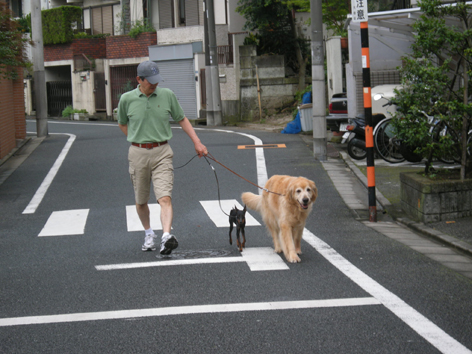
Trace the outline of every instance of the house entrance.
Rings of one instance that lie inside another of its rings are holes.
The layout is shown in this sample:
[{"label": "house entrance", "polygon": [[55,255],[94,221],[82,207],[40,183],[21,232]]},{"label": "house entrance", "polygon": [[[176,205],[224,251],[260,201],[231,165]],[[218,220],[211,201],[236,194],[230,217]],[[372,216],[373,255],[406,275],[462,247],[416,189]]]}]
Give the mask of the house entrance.
[{"label": "house entrance", "polygon": [[47,96],[48,116],[53,117],[60,117],[64,109],[68,106],[72,106],[72,90],[71,81],[49,81],[51,82],[46,82]]}]

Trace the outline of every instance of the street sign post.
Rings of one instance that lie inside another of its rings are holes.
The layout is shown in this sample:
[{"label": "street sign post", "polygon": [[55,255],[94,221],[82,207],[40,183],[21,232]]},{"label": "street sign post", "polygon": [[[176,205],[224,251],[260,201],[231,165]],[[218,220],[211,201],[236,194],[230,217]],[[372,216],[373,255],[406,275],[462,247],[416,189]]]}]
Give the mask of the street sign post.
[{"label": "street sign post", "polygon": [[366,123],[365,131],[366,139],[367,163],[368,198],[369,204],[369,219],[372,223],[377,221],[377,214],[375,188],[375,175],[374,152],[373,127],[372,116],[371,88],[370,73],[370,58],[369,47],[368,24],[368,17],[367,0],[351,0],[352,16],[352,22],[360,22],[361,34],[363,81],[363,87],[364,107]]}]

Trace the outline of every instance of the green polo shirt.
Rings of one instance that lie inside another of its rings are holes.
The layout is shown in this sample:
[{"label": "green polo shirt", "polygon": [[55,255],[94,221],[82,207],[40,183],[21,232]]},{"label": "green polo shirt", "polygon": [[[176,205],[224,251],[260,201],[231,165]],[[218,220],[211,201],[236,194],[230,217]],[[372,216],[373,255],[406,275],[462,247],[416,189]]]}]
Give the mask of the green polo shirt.
[{"label": "green polo shirt", "polygon": [[183,110],[178,101],[175,95],[170,89],[157,87],[155,91],[148,97],[141,92],[138,85],[137,89],[124,93],[121,97],[118,106],[118,122],[119,124],[128,126],[128,130],[127,141],[137,143],[160,142],[172,139],[172,133],[169,118],[170,115],[176,123],[180,121],[185,117]]}]

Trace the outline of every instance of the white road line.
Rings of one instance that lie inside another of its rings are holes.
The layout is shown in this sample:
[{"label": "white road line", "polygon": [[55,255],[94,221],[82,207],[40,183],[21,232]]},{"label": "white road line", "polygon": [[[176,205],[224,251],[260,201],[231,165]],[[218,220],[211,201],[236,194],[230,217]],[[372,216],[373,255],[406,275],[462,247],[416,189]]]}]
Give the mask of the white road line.
[{"label": "white road line", "polygon": [[94,266],[98,270],[115,270],[128,269],[139,268],[154,267],[177,266],[185,265],[208,264],[223,263],[227,263],[246,262],[242,257],[215,257],[213,258],[201,258],[193,259],[171,260],[148,262],[125,263],[121,264],[99,265]]},{"label": "white road line", "polygon": [[[127,230],[128,232],[137,231],[144,231],[142,224],[137,213],[135,205],[126,206]],[[154,230],[162,230],[162,226],[160,218],[160,211],[161,209],[159,204],[155,203],[151,204],[148,204],[150,211],[150,215],[152,215],[151,220],[151,228]]]},{"label": "white road line", "polygon": [[[215,224],[218,227],[229,227],[229,217],[230,211],[235,205],[239,210],[243,210],[243,206],[235,199],[230,199],[228,200],[221,200],[221,208],[218,200],[210,201],[200,201],[200,203],[203,207],[210,218]],[[248,212],[246,212],[246,226],[260,226],[260,223]],[[225,214],[221,209],[222,208]]]},{"label": "white road line", "polygon": [[110,320],[134,318],[156,317],[176,315],[230,313],[241,312],[284,310],[311,309],[319,308],[348,307],[374,305],[380,305],[379,301],[370,297],[364,298],[346,298],[340,299],[275,302],[240,303],[230,304],[216,304],[189,306],[139,309],[97,312],[35,316],[8,318],[0,319],[0,327],[39,324],[92,321],[99,320]]},{"label": "white road line", "polygon": [[154,267],[177,266],[203,264],[228,263],[246,262],[251,271],[287,270],[289,268],[279,255],[274,252],[272,248],[268,247],[263,247],[259,248],[245,248],[241,254],[241,257],[225,257],[203,258],[191,259],[169,260],[164,260],[152,262],[144,262],[102,265],[98,265],[94,267],[99,271],[106,270],[116,270],[140,268]]},{"label": "white road line", "polygon": [[45,236],[79,235],[84,234],[85,227],[87,219],[89,213],[89,209],[80,209],[76,210],[56,211],[51,214],[42,230],[38,236],[40,237]]},{"label": "white road line", "polygon": [[241,254],[243,259],[246,261],[251,271],[257,271],[280,270],[287,270],[291,269],[288,266],[279,255],[275,253],[273,248],[268,247],[256,248],[245,248]]},{"label": "white road line", "polygon": [[76,138],[76,135],[70,134],[65,133],[61,135],[68,135],[69,139],[47,175],[38,189],[30,202],[23,212],[23,214],[34,214],[56,175],[72,145]]},{"label": "white road line", "polygon": [[378,300],[398,317],[415,331],[422,337],[443,353],[450,353],[459,354],[472,352],[460,343],[446,333],[440,328],[401,299],[368,276],[343,257],[327,244],[305,228],[303,235],[303,239],[313,247],[325,258],[349,278],[371,295]]}]

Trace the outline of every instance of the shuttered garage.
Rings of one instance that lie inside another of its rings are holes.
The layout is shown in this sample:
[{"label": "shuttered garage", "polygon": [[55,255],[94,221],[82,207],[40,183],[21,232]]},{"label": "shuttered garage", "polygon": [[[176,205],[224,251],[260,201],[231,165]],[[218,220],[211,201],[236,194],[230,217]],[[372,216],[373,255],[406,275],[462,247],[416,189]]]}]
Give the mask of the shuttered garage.
[{"label": "shuttered garage", "polygon": [[181,60],[158,61],[157,63],[162,77],[164,81],[159,83],[159,87],[163,87],[171,89],[176,95],[180,104],[184,110],[185,114],[188,119],[198,119],[197,112],[196,90],[194,68],[194,63],[193,59],[179,59]]}]

